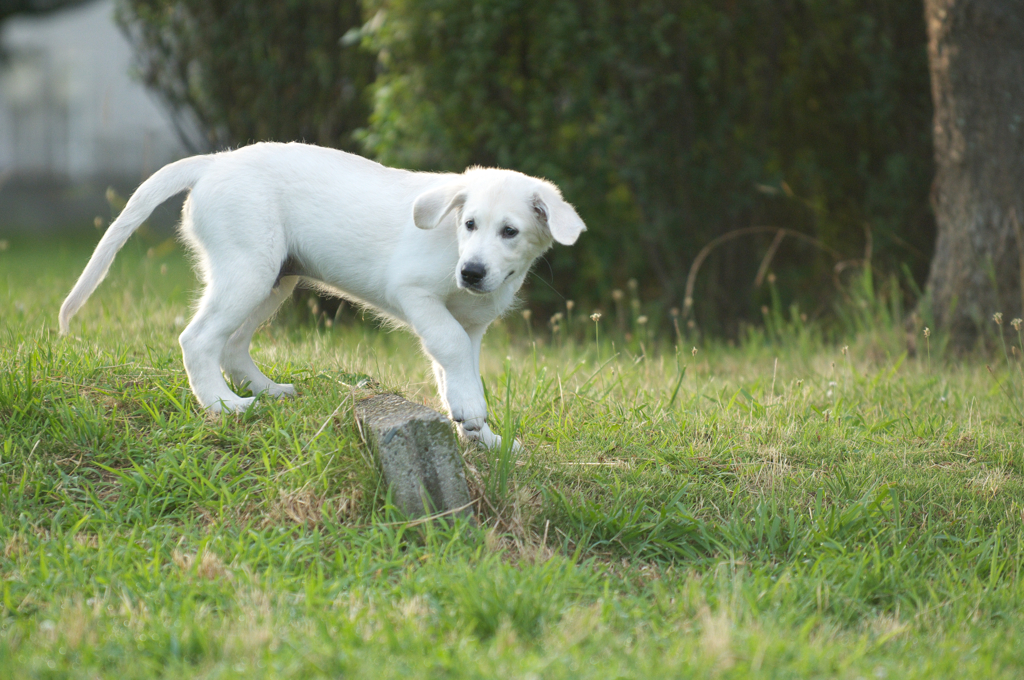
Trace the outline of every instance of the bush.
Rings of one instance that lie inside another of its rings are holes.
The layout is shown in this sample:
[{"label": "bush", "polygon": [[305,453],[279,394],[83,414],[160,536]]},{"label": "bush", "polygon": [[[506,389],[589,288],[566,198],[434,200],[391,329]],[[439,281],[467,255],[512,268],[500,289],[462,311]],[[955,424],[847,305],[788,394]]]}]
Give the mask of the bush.
[{"label": "bush", "polygon": [[607,307],[610,292],[636,277],[641,299],[682,308],[688,269],[701,248],[723,234],[752,225],[786,227],[812,238],[784,240],[777,252],[769,230],[725,242],[703,264],[694,294],[696,318],[710,329],[736,334],[743,320],[761,320],[760,307],[771,302],[768,289],[750,289],[765,253],[774,253],[776,292],[806,311],[831,310],[837,259],[862,266],[868,252],[877,267],[894,273],[905,263],[913,279],[924,280],[935,230],[927,199],[931,177],[930,98],[923,22],[919,4],[888,0],[739,0],[735,2],[648,0],[316,0],[271,3],[182,0],[119,0],[118,18],[136,48],[141,77],[165,98],[186,138],[197,146],[229,146],[267,139],[302,140],[366,153],[390,164],[420,169],[460,171],[470,164],[499,165],[546,177],[559,184],[590,226],[590,232],[572,249],[556,248],[548,257],[552,286],[534,285],[530,302],[552,311],[562,295]]},{"label": "bush", "polygon": [[139,77],[163,97],[184,139],[196,152],[267,140],[302,141],[351,150],[358,149],[350,134],[366,123],[369,107],[366,90],[374,75],[374,56],[340,40],[351,27],[361,25],[360,0],[303,0],[299,2],[271,2],[212,0],[118,0],[116,18],[134,47]]},{"label": "bush", "polygon": [[[909,259],[918,278],[925,275],[934,227],[926,198],[931,177],[930,100],[921,6],[892,0],[747,0],[734,3],[602,0],[366,0],[377,16],[366,32],[368,45],[380,55],[385,71],[375,82],[375,106],[366,140],[369,150],[387,162],[419,168],[457,170],[474,163],[512,167],[555,180],[578,206],[591,231],[576,247],[551,255],[557,288],[581,299],[603,298],[630,277],[640,278],[644,296],[681,306],[687,269],[699,249],[720,234],[757,223],[796,228],[840,252],[861,255],[865,246],[865,224],[870,226],[876,259],[890,267]],[[706,320],[748,317],[762,302],[750,295],[750,284],[772,236],[731,242],[708,261],[696,296],[698,316]],[[833,259],[811,247],[788,243],[779,251],[780,288],[814,307],[830,298]],[[555,297],[539,286],[530,297]]]}]

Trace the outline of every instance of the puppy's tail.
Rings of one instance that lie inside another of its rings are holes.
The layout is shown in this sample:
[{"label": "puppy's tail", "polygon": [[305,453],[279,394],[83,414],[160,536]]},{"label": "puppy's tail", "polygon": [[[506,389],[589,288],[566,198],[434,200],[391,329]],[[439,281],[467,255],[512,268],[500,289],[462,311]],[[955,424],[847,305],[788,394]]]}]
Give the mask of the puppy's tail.
[{"label": "puppy's tail", "polygon": [[128,201],[124,209],[103,235],[77,282],[62,305],[59,314],[60,333],[65,336],[69,331],[69,321],[84,304],[106,275],[115,256],[132,234],[152,212],[155,208],[169,198],[185,190],[192,188],[203,175],[214,159],[210,156],[197,156],[180,160],[162,168],[141,184]]}]

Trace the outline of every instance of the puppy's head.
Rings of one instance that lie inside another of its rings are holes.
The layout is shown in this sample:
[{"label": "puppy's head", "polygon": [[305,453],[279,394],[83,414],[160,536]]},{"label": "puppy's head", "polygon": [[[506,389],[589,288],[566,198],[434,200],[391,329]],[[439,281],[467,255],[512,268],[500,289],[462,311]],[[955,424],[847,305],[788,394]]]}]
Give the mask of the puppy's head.
[{"label": "puppy's head", "polygon": [[565,245],[573,244],[586,227],[571,205],[563,199],[558,189],[549,182],[508,170],[472,168],[451,183],[424,193],[414,203],[414,220],[418,228],[454,227],[457,235],[459,258],[455,274],[457,286],[471,292],[483,294],[492,292],[529,268],[536,259],[556,241]]}]

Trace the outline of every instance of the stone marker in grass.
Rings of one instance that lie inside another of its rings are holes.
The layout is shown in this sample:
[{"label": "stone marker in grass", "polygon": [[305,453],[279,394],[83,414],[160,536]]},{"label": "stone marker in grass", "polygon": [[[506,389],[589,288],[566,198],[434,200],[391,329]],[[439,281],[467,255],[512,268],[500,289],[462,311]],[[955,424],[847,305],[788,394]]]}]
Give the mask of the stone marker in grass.
[{"label": "stone marker in grass", "polygon": [[449,419],[436,411],[393,394],[381,394],[358,401],[354,410],[364,439],[377,456],[396,507],[410,517],[420,517],[428,514],[447,513],[451,516],[471,517],[473,513],[463,463]]}]

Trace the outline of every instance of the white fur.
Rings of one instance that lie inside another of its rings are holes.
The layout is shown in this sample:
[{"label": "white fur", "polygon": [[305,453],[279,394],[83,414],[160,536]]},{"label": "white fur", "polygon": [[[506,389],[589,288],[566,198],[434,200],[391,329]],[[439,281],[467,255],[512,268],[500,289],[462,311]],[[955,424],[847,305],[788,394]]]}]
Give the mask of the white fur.
[{"label": "white fur", "polygon": [[[206,287],[194,317],[180,337],[185,368],[199,404],[212,411],[244,411],[254,400],[232,393],[221,371],[254,392],[278,396],[294,394],[293,386],[274,383],[256,367],[249,355],[250,338],[303,278],[371,307],[389,319],[412,328],[432,360],[440,394],[461,435],[489,446],[500,445],[501,438],[490,431],[479,369],[481,339],[488,325],[510,307],[533,261],[555,241],[572,245],[586,226],[551,183],[508,170],[472,168],[461,174],[429,174],[392,169],[341,151],[300,144],[262,143],[228,152],[185,159],[162,168],[141,185],[106,233],[59,313],[61,333],[68,333],[70,320],[102,280],[119,248],[158,204],[181,191],[192,189],[183,209],[183,235],[194,250]],[[475,268],[478,281],[463,279]]]}]

